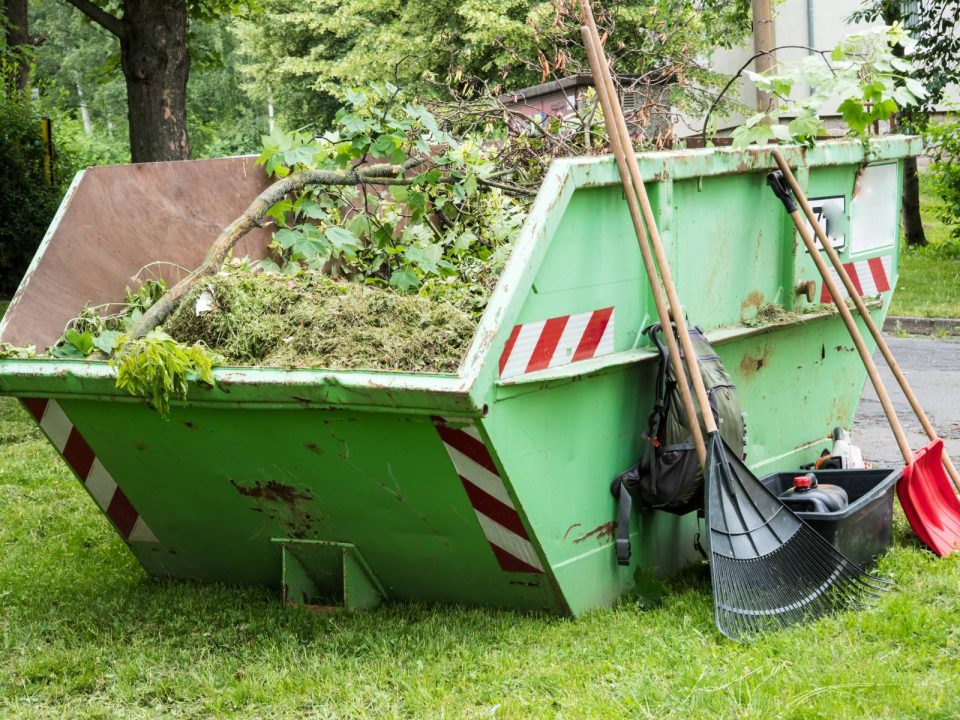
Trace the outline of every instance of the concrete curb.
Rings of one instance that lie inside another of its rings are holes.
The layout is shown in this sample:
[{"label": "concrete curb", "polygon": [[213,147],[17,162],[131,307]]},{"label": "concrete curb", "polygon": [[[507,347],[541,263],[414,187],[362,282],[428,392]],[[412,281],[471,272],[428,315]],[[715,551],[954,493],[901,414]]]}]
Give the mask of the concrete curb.
[{"label": "concrete curb", "polygon": [[960,335],[960,318],[938,318],[900,317],[888,316],[885,321],[883,330],[887,332],[904,332],[914,335]]}]

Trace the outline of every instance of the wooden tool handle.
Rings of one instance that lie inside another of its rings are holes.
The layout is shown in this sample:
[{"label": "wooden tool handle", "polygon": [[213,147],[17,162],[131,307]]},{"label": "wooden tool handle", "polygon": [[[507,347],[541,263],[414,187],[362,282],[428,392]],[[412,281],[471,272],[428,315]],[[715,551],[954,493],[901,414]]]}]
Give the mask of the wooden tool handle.
[{"label": "wooden tool handle", "polygon": [[[581,0],[582,16],[588,32],[582,32],[591,58],[591,66],[599,95],[602,87],[612,114],[605,117],[611,137],[617,134],[622,151],[629,148],[630,152],[621,152],[627,163],[633,186],[639,201],[650,242],[654,251],[661,278],[670,306],[674,311],[673,318],[689,371],[689,377],[694,387],[706,431],[710,434],[717,432],[717,428],[683,313],[647,194],[633,151],[628,129],[619,103],[615,102],[616,95],[608,65],[602,51],[600,39],[588,0]],[[684,409],[690,421],[691,431],[698,432],[695,409],[691,398],[689,403],[684,400]],[[638,240],[642,246],[646,244],[638,229]],[[656,275],[649,278],[652,286],[656,284]],[[701,459],[705,464],[705,452]]]},{"label": "wooden tool handle", "polygon": [[796,205],[787,203],[782,193],[777,191],[777,178],[767,178],[769,183],[777,195],[784,203],[807,250],[811,256],[847,328],[875,389],[904,459],[906,463],[912,462],[913,458],[911,450],[880,376],[853,317],[816,246],[813,236],[801,217],[800,212]]},{"label": "wooden tool handle", "polygon": [[[581,30],[594,76],[596,89],[610,137],[610,142],[620,175],[633,224],[651,289],[658,317],[664,332],[671,364],[677,378],[684,378],[683,362],[670,323],[670,314],[662,293],[650,249],[645,239],[646,234],[636,193],[626,158],[629,153],[625,151],[613,120],[616,107],[612,103],[610,94],[601,79],[602,71],[599,43],[595,43],[589,28],[584,25]],[[693,408],[693,402],[688,383],[678,381],[678,389],[688,417],[694,418],[690,428],[701,465],[706,464],[706,448]]]}]

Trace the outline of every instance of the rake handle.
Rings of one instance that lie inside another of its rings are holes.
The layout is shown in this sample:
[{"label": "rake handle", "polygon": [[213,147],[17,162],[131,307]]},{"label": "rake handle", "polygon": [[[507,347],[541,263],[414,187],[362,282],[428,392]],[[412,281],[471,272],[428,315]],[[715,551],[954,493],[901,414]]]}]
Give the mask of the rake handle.
[{"label": "rake handle", "polygon": [[[622,180],[631,208],[631,213],[655,302],[660,294],[658,280],[646,241],[647,236],[654,251],[662,282],[673,316],[689,375],[695,391],[707,434],[717,433],[717,428],[684,317],[643,180],[632,147],[628,129],[619,104],[613,101],[615,94],[612,78],[600,42],[589,0],[580,0],[584,26],[581,30],[587,48],[596,88],[604,110],[605,120],[617,158]],[[686,383],[678,382],[681,397],[702,466],[706,467],[706,451],[692,398],[685,390]],[[638,222],[634,207],[638,200],[644,223]],[[670,328],[670,318],[661,316],[661,325]],[[664,332],[669,346],[674,345],[671,332]],[[620,162],[625,161],[629,172],[630,184]],[[678,380],[685,374],[673,364]],[[675,346],[670,348],[671,358],[677,355]],[[635,199],[631,202],[631,197],[635,192]]]},{"label": "rake handle", "polygon": [[788,203],[790,193],[784,193],[783,188],[779,188],[772,173],[767,179],[778,198],[782,200],[808,252],[812,258],[848,330],[875,389],[904,459],[908,465],[913,459],[912,452],[875,364],[852,315],[844,300],[823,259],[817,249],[812,235],[800,216],[800,211],[795,203]]},{"label": "rake handle", "polygon": [[[771,152],[796,199],[817,235],[834,268],[855,305],[867,328],[872,336],[917,418],[931,441],[937,441],[938,435],[916,397],[875,322],[870,314],[837,253],[830,242],[784,157],[778,148],[773,148]],[[956,488],[960,491],[960,476],[949,455],[944,448],[942,460]]]}]

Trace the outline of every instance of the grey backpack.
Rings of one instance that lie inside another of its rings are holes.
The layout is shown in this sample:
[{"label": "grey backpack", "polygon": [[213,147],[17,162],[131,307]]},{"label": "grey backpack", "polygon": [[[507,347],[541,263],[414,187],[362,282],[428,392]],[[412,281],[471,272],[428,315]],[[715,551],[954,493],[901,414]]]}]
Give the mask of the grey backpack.
[{"label": "grey backpack", "polygon": [[[703,475],[680,397],[677,379],[671,366],[667,348],[661,338],[662,327],[655,323],[644,330],[657,348],[660,356],[656,384],[654,406],[649,417],[644,452],[638,462],[615,479],[611,488],[614,495],[619,498],[617,541],[618,563],[629,564],[629,528],[630,514],[634,500],[644,509],[658,509],[680,515],[703,508]],[[743,458],[746,441],[745,421],[734,384],[718,356],[699,328],[690,328],[688,332],[697,356],[699,368],[719,431],[730,450]],[[703,428],[702,420],[698,416],[697,420]]]}]

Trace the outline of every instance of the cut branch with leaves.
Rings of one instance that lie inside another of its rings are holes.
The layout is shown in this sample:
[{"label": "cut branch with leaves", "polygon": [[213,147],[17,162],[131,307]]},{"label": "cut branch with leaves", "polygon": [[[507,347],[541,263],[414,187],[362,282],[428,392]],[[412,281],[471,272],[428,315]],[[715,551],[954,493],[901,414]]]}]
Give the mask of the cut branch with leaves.
[{"label": "cut branch with leaves", "polygon": [[[761,74],[746,72],[759,88],[780,99],[771,110],[754,114],[733,132],[734,145],[740,147],[753,143],[764,144],[772,140],[811,144],[826,131],[821,113],[834,100],[839,99],[838,112],[853,135],[864,140],[875,122],[888,120],[902,108],[914,106],[928,96],[923,83],[913,77],[914,68],[910,61],[897,55],[895,48],[911,46],[910,37],[898,22],[890,26],[880,26],[849,35],[837,45],[828,57],[823,53],[809,56],[795,64],[782,64],[774,72]],[[802,99],[792,99],[791,94],[796,87],[804,84],[811,88],[810,94]]]}]

